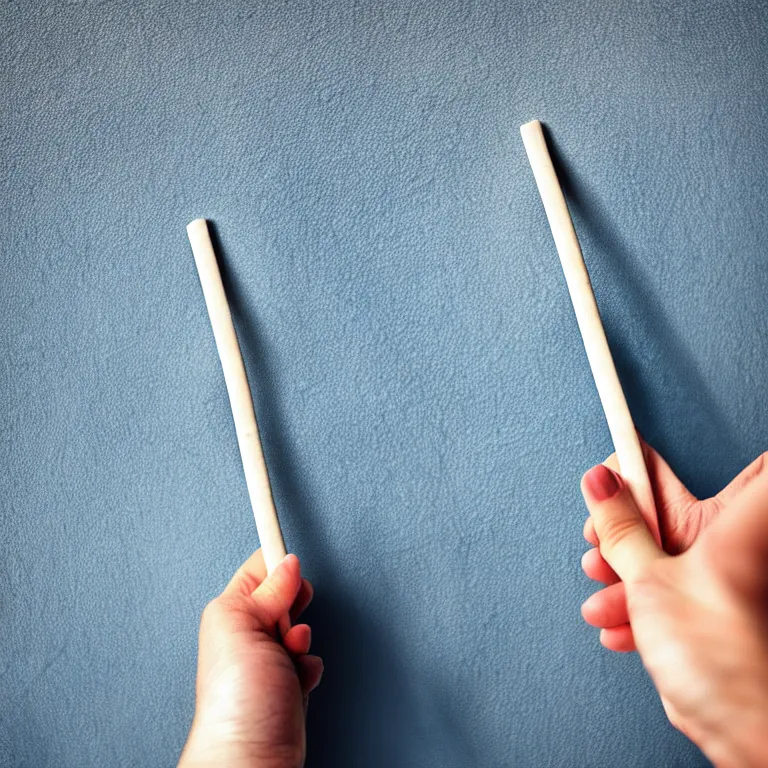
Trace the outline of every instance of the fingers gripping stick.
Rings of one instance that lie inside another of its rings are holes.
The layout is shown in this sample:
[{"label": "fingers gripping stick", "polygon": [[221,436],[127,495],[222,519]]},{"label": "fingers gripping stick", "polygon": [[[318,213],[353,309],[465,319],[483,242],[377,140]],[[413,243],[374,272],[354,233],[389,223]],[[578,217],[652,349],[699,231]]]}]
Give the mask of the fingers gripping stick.
[{"label": "fingers gripping stick", "polygon": [[207,225],[205,219],[197,219],[186,226],[223,370],[231,406],[250,499],[267,571],[270,575],[287,554],[273,500],[267,470],[262,450],[254,408],[243,361]]},{"label": "fingers gripping stick", "polygon": [[611,355],[579,243],[546,143],[541,124],[537,119],[522,126],[520,130],[558,252],[593,376],[607,421],[621,472],[644,519],[660,544],[660,537],[654,499],[642,450]]},{"label": "fingers gripping stick", "polygon": [[596,465],[582,479],[582,491],[600,541],[600,553],[624,582],[634,581],[654,560],[666,556],[658,545],[642,517],[627,485],[609,468],[603,465]]}]

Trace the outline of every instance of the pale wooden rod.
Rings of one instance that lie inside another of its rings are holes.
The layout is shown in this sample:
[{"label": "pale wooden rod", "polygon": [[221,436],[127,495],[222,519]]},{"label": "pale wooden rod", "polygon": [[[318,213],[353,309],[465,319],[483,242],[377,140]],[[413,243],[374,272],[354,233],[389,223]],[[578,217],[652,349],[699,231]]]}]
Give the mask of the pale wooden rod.
[{"label": "pale wooden rod", "polygon": [[523,125],[520,130],[558,252],[593,376],[608,425],[622,475],[629,487],[641,513],[658,541],[659,535],[657,515],[650,481],[641,446],[616,370],[608,344],[586,266],[569,211],[548,150],[540,121],[534,120]]},{"label": "pale wooden rod", "polygon": [[248,490],[267,573],[271,573],[286,555],[286,551],[272,495],[269,478],[262,450],[257,422],[246,372],[206,220],[196,219],[186,226],[222,366],[232,411]]}]

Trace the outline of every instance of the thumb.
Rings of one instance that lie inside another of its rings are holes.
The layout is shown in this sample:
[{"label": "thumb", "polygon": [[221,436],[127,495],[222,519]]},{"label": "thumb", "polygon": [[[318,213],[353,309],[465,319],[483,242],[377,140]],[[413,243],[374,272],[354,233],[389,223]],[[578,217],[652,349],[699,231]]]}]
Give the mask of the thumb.
[{"label": "thumb", "polygon": [[765,565],[768,560],[768,473],[763,472],[745,486],[731,504],[727,514],[720,515],[702,535],[702,545],[709,549],[718,568],[729,577],[730,581],[739,586],[740,590],[747,593],[764,596],[768,594],[768,570]]},{"label": "thumb", "polygon": [[300,563],[297,557],[291,553],[282,560],[271,574],[251,593],[260,619],[268,626],[275,626],[283,617],[287,615],[297,596],[301,585]]},{"label": "thumb", "polygon": [[637,508],[630,491],[619,474],[602,464],[592,468],[582,478],[581,489],[592,519],[600,544],[600,553],[622,580],[626,582],[634,581],[651,562],[666,556],[656,543]]}]

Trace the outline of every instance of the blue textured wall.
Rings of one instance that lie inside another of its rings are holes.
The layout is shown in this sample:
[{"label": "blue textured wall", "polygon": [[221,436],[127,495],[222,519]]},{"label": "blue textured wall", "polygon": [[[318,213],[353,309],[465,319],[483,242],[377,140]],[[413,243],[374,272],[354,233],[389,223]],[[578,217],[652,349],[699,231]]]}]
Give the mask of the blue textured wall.
[{"label": "blue textured wall", "polygon": [[611,449],[549,231],[517,131],[534,116],[547,122],[620,370],[640,428],[700,495],[714,491],[766,446],[768,110],[767,6],[761,2],[346,2],[81,2],[43,4],[5,1],[0,9],[2,428],[0,490],[0,767],[173,766],[192,716],[198,613],[257,544],[220,368],[184,228],[197,215],[213,219],[260,416],[267,458],[289,547],[301,555],[318,593],[310,617],[327,674],[310,707],[310,766],[317,767],[702,766],[700,753],[669,727],[638,659],[605,653],[579,617],[579,604],[593,588],[579,571],[583,510],[577,480]]}]

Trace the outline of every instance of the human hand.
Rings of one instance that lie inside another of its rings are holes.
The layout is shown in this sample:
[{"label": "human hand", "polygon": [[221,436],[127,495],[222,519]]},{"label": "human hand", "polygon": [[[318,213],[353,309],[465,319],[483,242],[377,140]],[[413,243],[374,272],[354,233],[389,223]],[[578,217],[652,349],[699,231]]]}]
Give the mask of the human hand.
[{"label": "human hand", "polygon": [[582,491],[591,514],[602,557],[624,584],[626,613],[615,618],[630,622],[633,640],[656,687],[672,724],[690,737],[719,768],[768,766],[768,468],[762,459],[750,467],[747,481],[739,484],[717,504],[723,508],[698,534],[683,553],[672,557],[661,550],[650,533],[620,475],[602,464],[592,469],[582,479]]},{"label": "human hand", "polygon": [[[754,461],[713,498],[698,500],[677,477],[663,458],[648,444],[641,440],[644,455],[654,496],[663,547],[668,554],[677,555],[688,550],[699,535],[738,495],[752,480],[768,470],[768,461],[762,456]],[[623,652],[636,650],[628,619],[625,588],[619,577],[602,556],[591,515],[584,525],[584,537],[594,547],[586,552],[582,559],[582,568],[587,576],[608,586],[589,597],[582,607],[582,614],[586,622],[601,629],[600,641],[607,649]],[[603,463],[615,472],[620,471],[615,453]]]},{"label": "human hand", "polygon": [[[199,768],[225,765],[229,768],[298,768],[305,763],[305,717],[308,693],[319,683],[323,668],[320,657],[308,655],[311,638],[310,628],[305,624],[297,624],[287,629],[287,616],[293,622],[310,603],[313,592],[310,583],[300,575],[300,564],[295,555],[288,555],[268,578],[261,550],[257,550],[238,570],[223,592],[205,607],[200,625],[196,710],[191,730],[178,768]],[[278,628],[285,625],[286,631],[281,633]]]}]

